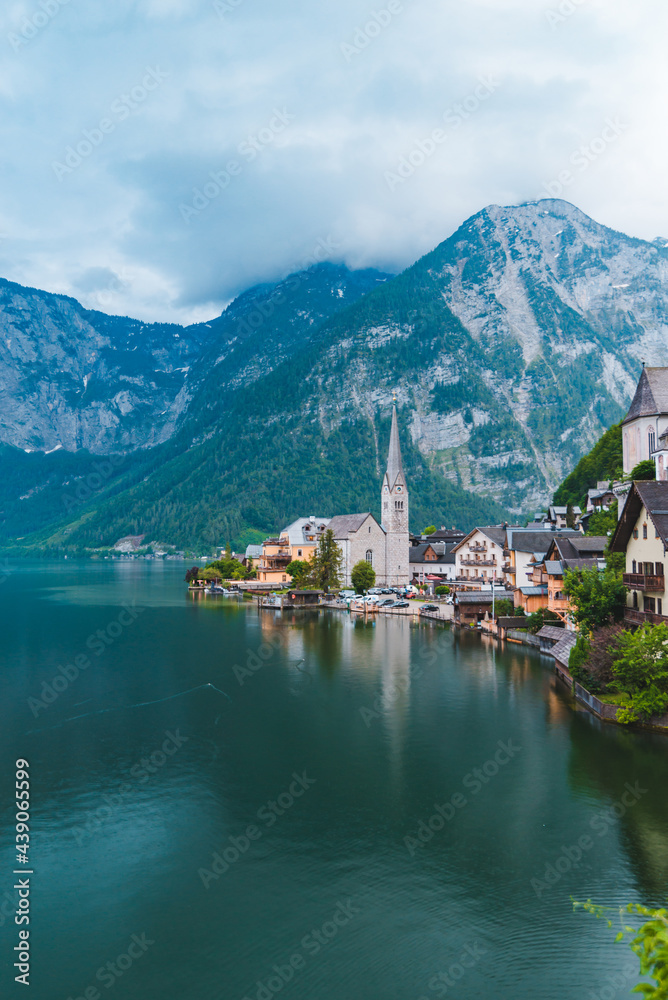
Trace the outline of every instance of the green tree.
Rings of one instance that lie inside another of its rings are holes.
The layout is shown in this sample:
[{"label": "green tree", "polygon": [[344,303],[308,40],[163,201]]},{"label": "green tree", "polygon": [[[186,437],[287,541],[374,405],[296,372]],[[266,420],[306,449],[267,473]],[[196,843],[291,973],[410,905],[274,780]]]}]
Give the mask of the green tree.
[{"label": "green tree", "polygon": [[237,580],[249,579],[252,575],[252,571],[247,570],[239,561],[231,558],[222,558],[207,564],[201,578],[208,579]]},{"label": "green tree", "polygon": [[435,588],[436,595],[441,596],[447,596],[451,591],[450,587],[446,585],[440,585]]},{"label": "green tree", "polygon": [[631,694],[630,701],[617,712],[617,720],[626,724],[668,710],[668,626],[664,623],[655,626],[646,623],[635,632],[627,631],[622,632],[617,642],[616,656],[611,665],[616,689]]},{"label": "green tree", "polygon": [[623,618],[626,601],[626,593],[621,574],[611,566],[604,570],[590,569],[567,570],[564,575],[564,591],[572,604],[571,616],[579,629],[588,632],[608,624],[611,620],[619,621]]},{"label": "green tree", "polygon": [[557,614],[547,608],[541,608],[527,617],[527,627],[530,633],[535,634],[540,631],[543,625],[562,621]]},{"label": "green tree", "polygon": [[574,509],[573,505],[570,501],[567,505],[566,520],[567,528],[574,529],[576,525]]},{"label": "green tree", "polygon": [[423,530],[423,534],[428,536],[434,534],[436,531],[436,526],[434,525],[430,525]]},{"label": "green tree", "polygon": [[351,574],[351,581],[354,588],[357,593],[364,593],[375,585],[376,577],[375,569],[365,560],[361,560],[354,565]]},{"label": "green tree", "polygon": [[650,459],[646,460],[643,460],[636,465],[631,472],[628,478],[632,480],[654,480],[656,477],[656,469],[655,462]]},{"label": "green tree", "polygon": [[[612,929],[613,922],[605,916],[606,912],[618,912],[621,927],[616,936],[616,942],[627,941],[629,946],[639,959],[639,974],[653,979],[656,985],[640,983],[631,992],[641,993],[649,1000],[664,1000],[668,995],[668,911],[664,908],[651,908],[638,904],[629,904],[625,907],[616,908],[597,906],[590,899],[585,903],[573,902],[574,909],[582,909],[600,919],[607,919],[608,927]],[[630,926],[631,915],[641,916],[645,920],[640,927]]]},{"label": "green tree", "polygon": [[309,563],[309,582],[314,588],[323,590],[327,593],[331,590],[338,590],[341,586],[341,568],[343,557],[341,550],[335,540],[332,529],[327,529],[320,537],[318,544]]},{"label": "green tree", "polygon": [[286,566],[286,572],[292,579],[292,585],[298,589],[303,589],[307,587],[309,578],[310,568],[309,562],[302,560],[293,560]]},{"label": "green tree", "polygon": [[514,602],[509,598],[500,598],[495,601],[495,615],[498,617],[510,617],[514,616]]},{"label": "green tree", "polygon": [[609,536],[614,532],[617,525],[618,519],[618,504],[615,500],[607,511],[602,509],[592,514],[588,521],[586,535]]}]

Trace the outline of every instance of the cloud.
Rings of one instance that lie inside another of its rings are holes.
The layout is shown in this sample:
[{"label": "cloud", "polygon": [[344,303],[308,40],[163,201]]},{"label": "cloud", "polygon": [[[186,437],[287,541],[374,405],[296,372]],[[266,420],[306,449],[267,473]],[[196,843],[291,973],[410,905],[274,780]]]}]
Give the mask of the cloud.
[{"label": "cloud", "polygon": [[[20,282],[74,295],[91,307],[148,319],[187,321],[211,316],[252,283],[280,277],[324,239],[337,246],[336,255],[350,264],[400,270],[448,236],[465,218],[491,203],[512,203],[547,195],[546,190],[601,133],[610,117],[624,123],[624,130],[564,187],[564,196],[603,223],[648,239],[668,231],[668,211],[663,194],[668,139],[662,126],[665,29],[668,13],[660,0],[648,0],[634,8],[618,0],[474,0],[465,4],[435,0],[340,0],[318,4],[302,0],[122,0],[112,5],[71,0],[39,0],[6,4],[0,25],[4,54],[0,72],[2,180],[0,187],[0,275]],[[409,157],[417,164],[436,130],[445,134],[412,173],[393,186],[387,179]],[[486,98],[477,98],[486,82],[494,82]]]}]

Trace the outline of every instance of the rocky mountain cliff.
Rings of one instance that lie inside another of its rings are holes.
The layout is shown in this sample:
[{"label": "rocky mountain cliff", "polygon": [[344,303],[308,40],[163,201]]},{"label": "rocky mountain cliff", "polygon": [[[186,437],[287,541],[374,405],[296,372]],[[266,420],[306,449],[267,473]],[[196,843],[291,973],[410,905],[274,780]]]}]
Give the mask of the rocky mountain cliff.
[{"label": "rocky mountain cliff", "polygon": [[[153,427],[149,433],[137,385],[136,420],[130,411],[120,420],[106,352],[115,349],[116,383],[133,373],[120,362],[128,353],[102,344],[95,356],[104,368],[104,406],[83,411],[89,449],[133,451],[114,496],[101,489],[66,534],[76,544],[105,544],[124,534],[147,533],[163,541],[224,540],[250,525],[264,530],[309,508],[327,514],[355,508],[375,510],[393,391],[398,399],[415,529],[435,520],[468,527],[473,520],[534,513],[604,430],[624,414],[643,361],[668,366],[668,241],[646,242],[606,229],[566,202],[547,200],[511,208],[489,207],[467,221],[456,233],[398,277],[322,266],[276,286],[261,286],[240,297],[218,320],[185,330],[151,328],[142,357],[148,388],[152,358],[174,379],[170,392],[156,392]],[[66,358],[63,329],[54,323],[41,358],[39,405],[49,392],[64,400],[62,426],[67,430],[80,403],[73,375],[65,390],[50,356]],[[14,431],[5,406],[2,417],[4,441],[22,443],[30,426],[25,415]],[[18,385],[24,362],[16,350],[0,374],[5,385]],[[26,306],[29,345],[36,354],[42,320]],[[107,319],[93,329],[99,341],[116,322],[129,324],[122,344],[130,344],[130,322]],[[79,446],[73,431],[64,441],[58,421],[58,444]],[[39,537],[62,544],[65,534],[46,532]],[[80,341],[97,343],[86,325]],[[86,367],[77,354],[77,379]]]}]

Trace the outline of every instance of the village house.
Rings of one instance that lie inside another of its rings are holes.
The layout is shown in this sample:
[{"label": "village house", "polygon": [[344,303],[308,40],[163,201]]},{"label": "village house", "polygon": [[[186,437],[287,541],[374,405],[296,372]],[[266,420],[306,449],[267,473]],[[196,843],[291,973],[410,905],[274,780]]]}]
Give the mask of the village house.
[{"label": "village house", "polygon": [[505,530],[503,526],[486,526],[475,528],[453,547],[455,558],[455,579],[458,590],[471,591],[487,589],[493,581],[501,587],[504,581],[504,548]]},{"label": "village house", "polygon": [[623,578],[628,591],[625,620],[637,623],[648,621],[655,623],[668,622],[668,609],[664,567],[668,546],[668,482],[635,481],[630,490],[610,544],[611,551],[626,553],[626,571]]},{"label": "village house", "polygon": [[[508,587],[514,591],[524,588],[533,588],[533,568],[538,558],[545,556],[553,539],[558,535],[562,537],[583,537],[577,529],[559,529],[546,522],[542,524],[533,524],[525,528],[509,527],[505,528],[504,551],[504,576]],[[516,605],[523,604],[522,599],[516,598]],[[528,596],[539,598],[544,595],[533,594]]]},{"label": "village house", "polygon": [[447,584],[455,581],[456,573],[456,557],[453,550],[455,542],[441,542],[435,541],[412,545],[409,551],[411,582],[416,585],[436,585]]},{"label": "village house", "polygon": [[605,568],[605,550],[608,540],[606,536],[570,536],[556,535],[552,540],[547,553],[542,559],[536,559],[533,568],[532,585],[539,584],[544,593],[541,603],[527,604],[516,594],[515,606],[524,606],[529,613],[543,606],[557,614],[564,622],[568,622],[568,613],[571,609],[570,603],[563,589],[564,575],[567,570],[588,569],[595,568],[601,570]]},{"label": "village house", "polygon": [[[491,616],[494,599],[491,591],[479,591],[477,592],[457,592],[454,596],[454,622],[460,626],[474,626],[484,621],[487,616]],[[497,600],[502,596],[502,591],[495,595]]]},{"label": "village house", "polygon": [[265,540],[257,566],[257,578],[260,582],[279,585],[290,582],[291,578],[285,570],[292,560],[309,561],[317,546],[319,539],[327,528],[330,518],[302,517],[293,522],[281,531],[279,536]]}]

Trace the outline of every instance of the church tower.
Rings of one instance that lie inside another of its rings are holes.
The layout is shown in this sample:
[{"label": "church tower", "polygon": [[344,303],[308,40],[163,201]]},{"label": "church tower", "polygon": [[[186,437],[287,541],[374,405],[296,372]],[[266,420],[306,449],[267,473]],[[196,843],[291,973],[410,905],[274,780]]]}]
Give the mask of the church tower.
[{"label": "church tower", "polygon": [[383,480],[381,498],[382,525],[386,533],[386,581],[388,586],[405,586],[409,584],[409,507],[408,492],[402,463],[397,418],[396,405],[393,405],[392,421],[387,470]]}]

